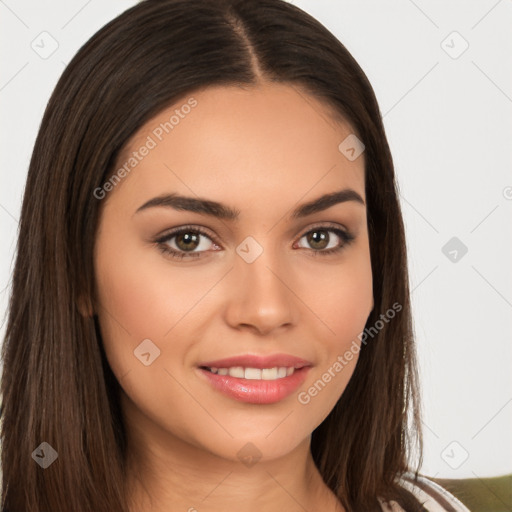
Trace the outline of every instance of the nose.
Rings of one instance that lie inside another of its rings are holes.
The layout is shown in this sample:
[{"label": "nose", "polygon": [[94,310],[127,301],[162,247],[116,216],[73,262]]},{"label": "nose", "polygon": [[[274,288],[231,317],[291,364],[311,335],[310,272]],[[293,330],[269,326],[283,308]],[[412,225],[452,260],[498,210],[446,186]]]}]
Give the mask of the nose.
[{"label": "nose", "polygon": [[292,280],[292,273],[283,266],[278,264],[277,257],[271,256],[270,251],[264,251],[254,262],[248,263],[237,255],[231,276],[229,298],[225,312],[225,320],[232,327],[239,330],[247,329],[264,336],[280,329],[289,328],[297,323],[299,313],[296,293]]}]

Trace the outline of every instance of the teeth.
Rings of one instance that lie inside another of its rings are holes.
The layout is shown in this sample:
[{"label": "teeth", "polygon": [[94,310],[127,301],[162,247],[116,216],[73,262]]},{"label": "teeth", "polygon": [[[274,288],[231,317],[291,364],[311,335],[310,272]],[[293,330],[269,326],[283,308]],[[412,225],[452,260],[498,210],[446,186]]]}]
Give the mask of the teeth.
[{"label": "teeth", "polygon": [[232,367],[231,369],[230,367],[228,373],[231,377],[244,378],[244,371],[243,367]]},{"label": "teeth", "polygon": [[261,378],[264,380],[274,380],[280,377],[279,370],[280,369],[276,367],[274,368],[266,369],[262,369],[261,374]]},{"label": "teeth", "polygon": [[254,380],[261,380],[262,378],[262,370],[260,369],[250,368],[246,368],[244,377],[245,379]]},{"label": "teeth", "polygon": [[255,368],[232,367],[228,368],[222,368],[212,367],[208,369],[213,373],[220,375],[228,375],[232,377],[243,378],[249,380],[275,380],[289,376],[293,374],[296,368],[292,367],[277,367],[261,369]]}]

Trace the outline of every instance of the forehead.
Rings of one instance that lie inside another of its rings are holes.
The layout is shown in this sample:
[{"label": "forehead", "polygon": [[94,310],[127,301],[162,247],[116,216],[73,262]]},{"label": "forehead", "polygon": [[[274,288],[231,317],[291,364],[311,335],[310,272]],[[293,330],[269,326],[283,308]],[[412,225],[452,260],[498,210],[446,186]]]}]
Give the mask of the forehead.
[{"label": "forehead", "polygon": [[209,197],[214,190],[216,199],[232,203],[234,198],[248,192],[274,196],[278,191],[284,200],[296,202],[311,190],[310,197],[329,190],[350,187],[356,189],[364,199],[364,154],[351,162],[339,149],[340,143],[353,134],[353,130],[348,123],[336,118],[332,110],[322,102],[295,86],[271,83],[254,87],[221,86],[211,87],[192,93],[161,112],[139,129],[128,143],[117,162],[117,168],[127,164],[131,170],[122,187],[140,196],[157,195],[167,191],[179,191]]}]

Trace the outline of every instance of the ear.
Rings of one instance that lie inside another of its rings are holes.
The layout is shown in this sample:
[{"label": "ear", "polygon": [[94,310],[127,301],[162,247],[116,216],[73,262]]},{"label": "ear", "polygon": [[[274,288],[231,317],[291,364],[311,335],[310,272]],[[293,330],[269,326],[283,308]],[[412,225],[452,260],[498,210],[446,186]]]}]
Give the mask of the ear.
[{"label": "ear", "polygon": [[80,296],[77,301],[77,306],[80,313],[83,317],[92,317],[95,313],[90,300],[86,297],[84,296]]}]

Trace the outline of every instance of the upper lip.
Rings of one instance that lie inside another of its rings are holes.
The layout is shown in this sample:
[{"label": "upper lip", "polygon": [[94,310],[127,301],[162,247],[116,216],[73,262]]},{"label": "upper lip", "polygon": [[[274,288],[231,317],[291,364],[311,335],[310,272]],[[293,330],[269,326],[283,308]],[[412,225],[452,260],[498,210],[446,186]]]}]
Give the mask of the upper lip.
[{"label": "upper lip", "polygon": [[287,354],[260,355],[248,354],[240,355],[217,360],[207,361],[199,364],[200,367],[209,367],[224,368],[235,367],[256,368],[260,369],[278,367],[289,367],[300,368],[313,365],[310,361]]}]

